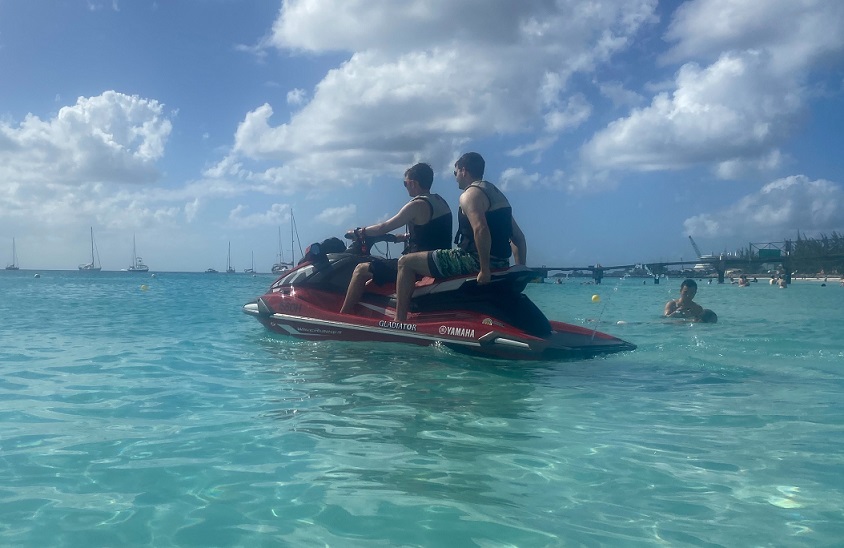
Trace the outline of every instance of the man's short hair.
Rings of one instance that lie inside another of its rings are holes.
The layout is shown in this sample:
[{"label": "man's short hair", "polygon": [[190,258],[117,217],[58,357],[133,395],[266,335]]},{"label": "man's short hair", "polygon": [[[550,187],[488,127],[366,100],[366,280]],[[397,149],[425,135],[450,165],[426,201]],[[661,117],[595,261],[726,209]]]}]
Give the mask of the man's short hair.
[{"label": "man's short hair", "polygon": [[430,190],[432,185],[434,176],[433,171],[430,165],[426,163],[417,163],[406,170],[405,175],[406,178],[418,182],[420,186],[426,190]]},{"label": "man's short hair", "polygon": [[462,168],[464,169],[477,180],[482,179],[484,175],[485,167],[485,162],[483,158],[479,153],[473,152],[469,152],[462,155],[455,163],[455,167],[459,169]]},{"label": "man's short hair", "polygon": [[685,279],[681,284],[681,289],[684,287],[688,287],[693,290],[697,291],[697,283],[692,279]]}]

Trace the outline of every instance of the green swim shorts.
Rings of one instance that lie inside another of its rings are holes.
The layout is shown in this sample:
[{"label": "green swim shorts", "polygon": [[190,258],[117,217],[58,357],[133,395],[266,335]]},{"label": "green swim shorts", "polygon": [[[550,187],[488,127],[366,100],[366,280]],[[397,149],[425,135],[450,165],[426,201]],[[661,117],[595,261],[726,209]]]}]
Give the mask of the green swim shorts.
[{"label": "green swim shorts", "polygon": [[[436,250],[429,253],[428,258],[428,265],[433,277],[438,278],[445,278],[462,275],[475,274],[480,270],[478,255],[458,249],[446,249],[444,250]],[[490,267],[492,270],[505,268],[509,268],[509,259],[502,259],[494,257],[490,257]]]}]

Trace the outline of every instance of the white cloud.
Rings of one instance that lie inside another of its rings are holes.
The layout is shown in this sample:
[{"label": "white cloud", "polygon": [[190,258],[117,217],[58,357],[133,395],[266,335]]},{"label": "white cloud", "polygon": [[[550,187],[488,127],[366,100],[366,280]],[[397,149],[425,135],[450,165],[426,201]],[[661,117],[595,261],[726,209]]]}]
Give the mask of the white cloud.
[{"label": "white cloud", "polygon": [[334,226],[343,226],[354,216],[357,210],[356,205],[351,204],[349,205],[325,209],[325,210],[316,215],[316,219],[321,222]]},{"label": "white cloud", "polygon": [[186,221],[190,223],[195,220],[200,208],[201,202],[199,198],[196,198],[191,202],[186,203],[184,207],[185,217]]},{"label": "white cloud", "polygon": [[502,173],[498,187],[503,191],[508,191],[520,188],[529,189],[535,186],[540,181],[540,175],[537,173],[528,174],[521,168],[508,168]]},{"label": "white cloud", "polygon": [[564,187],[567,183],[565,173],[561,170],[554,170],[551,174],[547,176],[537,172],[531,173],[526,172],[523,168],[507,168],[503,172],[497,185],[504,191],[530,190],[538,187],[549,189],[559,189]]},{"label": "white cloud", "polygon": [[766,0],[763,10],[756,3],[731,0],[693,0],[677,8],[665,38],[676,44],[663,59],[668,62],[698,59],[710,64],[701,66],[694,62],[686,62],[676,74],[673,92],[659,92],[648,107],[633,110],[628,116],[615,121],[594,136],[582,149],[582,156],[588,165],[619,170],[630,169],[643,171],[680,169],[698,165],[712,166],[717,176],[734,177],[750,168],[767,169],[778,167],[781,155],[778,149],[788,140],[794,127],[800,122],[808,99],[806,84],[812,69],[834,56],[840,59],[844,46],[844,3],[812,0]]},{"label": "white cloud", "polygon": [[[462,2],[419,0],[398,4],[385,0],[353,1],[331,4],[292,0],[284,3],[267,44],[281,49],[316,53],[351,52],[347,61],[329,71],[310,93],[296,91],[287,101],[308,100],[286,120],[273,120],[274,108],[268,103],[248,113],[238,127],[230,157],[221,160],[221,165],[242,167],[236,175],[244,180],[262,180],[283,185],[318,185],[304,177],[315,170],[331,172],[319,185],[346,185],[400,169],[420,157],[437,166],[450,163],[467,139],[545,129],[547,135],[524,148],[539,151],[553,143],[556,134],[581,124],[591,112],[583,97],[566,89],[572,73],[590,72],[627,46],[642,27],[655,21],[656,0],[617,1],[585,6],[580,2],[513,2],[501,0],[469,0]],[[284,180],[269,175],[267,164],[286,171]]]},{"label": "white cloud", "polygon": [[722,179],[739,179],[743,176],[762,171],[773,171],[778,168],[783,164],[783,156],[779,150],[773,150],[766,155],[760,157],[745,159],[734,159],[721,162],[715,167],[717,176]]},{"label": "white cloud", "polygon": [[9,123],[0,123],[0,179],[39,185],[75,185],[94,182],[115,183],[147,183],[155,181],[159,176],[155,163],[163,156],[165,144],[172,128],[171,122],[163,113],[163,106],[156,101],[109,91],[95,97],[80,97],[75,105],[62,107],[53,119],[44,120],[29,114],[16,128]]},{"label": "white cloud", "polygon": [[230,211],[229,216],[229,222],[231,226],[238,228],[251,228],[265,226],[279,225],[290,218],[290,208],[289,204],[283,204],[273,203],[268,211],[248,214],[248,206],[243,205],[239,205]]},{"label": "white cloud", "polygon": [[[95,219],[106,226],[123,227],[137,225],[157,219],[170,223],[181,209],[167,205],[157,205],[139,189],[155,182],[160,178],[157,162],[163,157],[166,143],[173,125],[158,101],[107,91],[97,97],[79,97],[75,105],[61,107],[54,117],[45,120],[29,113],[18,125],[6,120],[0,123],[0,202],[4,203],[5,217],[36,218],[46,225],[61,226],[80,218]],[[139,190],[132,190],[126,185],[135,185]]]},{"label": "white cloud", "polygon": [[267,56],[267,51],[265,47],[261,45],[255,45],[237,44],[233,47],[235,51],[247,54],[254,57],[257,62],[261,63],[265,61]]},{"label": "white cloud", "polygon": [[561,132],[567,129],[577,127],[587,120],[591,114],[593,108],[582,94],[576,94],[568,99],[564,109],[560,110],[552,110],[545,115],[545,123],[547,131],[553,133]]},{"label": "white cloud", "polygon": [[[530,46],[556,48],[563,44],[581,44],[587,39],[608,43],[632,35],[644,23],[653,21],[656,2],[651,0],[605,2],[585,5],[577,1],[513,2],[509,0],[414,0],[398,3],[388,0],[350,0],[340,3],[319,3],[308,0],[288,0],[283,6],[269,42],[277,48],[318,52],[377,50],[401,51],[427,49],[432,44],[459,42],[475,47],[522,44]],[[588,62],[585,55],[578,63]],[[613,28],[603,32],[608,25]]]},{"label": "white cloud", "polygon": [[802,72],[825,55],[839,52],[844,46],[844,3],[820,0],[765,0],[764,5],[738,0],[694,0],[681,5],[675,13],[665,39],[676,44],[664,57],[669,61],[699,58],[715,59],[726,51],[764,50],[770,54],[772,70],[783,75],[796,71]]},{"label": "white cloud", "polygon": [[755,160],[769,157],[776,146],[787,138],[803,105],[799,87],[793,81],[770,73],[768,56],[753,52],[725,55],[708,67],[702,68],[694,64],[684,65],[677,74],[674,94],[661,93],[654,98],[650,106],[635,110],[627,117],[614,121],[604,130],[596,134],[582,149],[583,157],[593,165],[618,169],[655,170],[678,169],[700,164]]},{"label": "white cloud", "polygon": [[602,95],[607,98],[617,107],[623,107],[640,106],[644,101],[644,97],[640,94],[632,90],[626,89],[621,82],[606,82],[598,84],[599,90]]},{"label": "white cloud", "polygon": [[844,228],[844,188],[839,184],[821,179],[812,181],[802,174],[776,180],[762,187],[759,191],[744,197],[733,205],[719,212],[702,214],[684,220],[685,233],[695,236],[710,236],[727,237],[739,235],[775,241],[787,237],[793,237],[797,231],[806,233],[840,231]]},{"label": "white cloud", "polygon": [[294,105],[299,105],[304,103],[307,95],[306,91],[300,88],[297,88],[292,90],[287,93],[287,103]]},{"label": "white cloud", "polygon": [[[89,0],[86,3],[88,10],[94,12],[103,10],[108,8],[105,2],[96,2]],[[115,12],[119,12],[120,10],[117,0],[111,0],[111,10]]]}]

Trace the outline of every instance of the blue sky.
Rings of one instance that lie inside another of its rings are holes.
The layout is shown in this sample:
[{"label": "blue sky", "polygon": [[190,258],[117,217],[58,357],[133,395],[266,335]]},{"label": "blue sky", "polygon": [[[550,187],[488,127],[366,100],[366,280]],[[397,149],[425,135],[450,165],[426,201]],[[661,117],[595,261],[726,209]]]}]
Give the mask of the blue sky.
[{"label": "blue sky", "polygon": [[93,227],[103,269],[115,271],[130,265],[133,234],[140,253],[153,270],[196,271],[225,267],[228,241],[235,267],[266,271],[276,258],[278,226],[282,229],[285,259],[290,255],[290,211],[294,213],[302,246],[393,215],[407,199],[402,183],[404,170],[419,160],[435,168],[435,188],[456,208],[458,189],[450,171],[462,152],[479,151],[487,160],[486,178],[505,190],[528,240],[528,265],[570,266],[692,259],[691,234],[704,253],[735,250],[756,243],[844,230],[844,132],[844,2],[829,0],[691,0],[687,2],[551,0],[524,2],[497,0],[374,0],[251,2],[230,0],[25,2],[0,0],[0,262],[10,262],[13,236],[22,269],[74,269],[89,256],[89,227]]}]

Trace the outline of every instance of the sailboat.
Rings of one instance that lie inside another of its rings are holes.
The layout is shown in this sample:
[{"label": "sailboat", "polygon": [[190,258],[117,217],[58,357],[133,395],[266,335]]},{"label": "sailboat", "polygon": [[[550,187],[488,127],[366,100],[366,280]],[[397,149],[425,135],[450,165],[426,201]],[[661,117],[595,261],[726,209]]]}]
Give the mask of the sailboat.
[{"label": "sailboat", "polygon": [[132,265],[128,267],[127,271],[132,272],[149,272],[149,267],[143,263],[143,259],[136,254],[135,236],[133,234],[133,260]]},{"label": "sailboat", "polygon": [[101,265],[97,265],[98,261],[95,260],[95,246],[93,236],[93,231],[92,226],[90,230],[91,238],[91,262],[86,264],[80,264],[77,268],[81,271],[93,272],[97,272],[101,271]]},{"label": "sailboat", "polygon": [[6,266],[5,269],[10,271],[15,270],[13,271],[19,270],[19,265],[17,264],[17,260],[15,240],[13,236],[12,247],[12,263]]},{"label": "sailboat", "polygon": [[[283,261],[282,247],[281,238],[281,231],[279,226],[278,231],[278,261],[272,265],[271,273],[278,274],[284,272],[293,264],[291,263],[287,263]],[[291,245],[291,254],[292,252],[292,243]]]},{"label": "sailboat", "polygon": [[244,269],[244,273],[254,273],[254,250],[252,253],[251,266],[252,267]]},{"label": "sailboat", "polygon": [[227,264],[226,273],[234,273],[237,271],[232,267],[231,262],[231,248],[230,241],[228,245],[228,249]]}]

